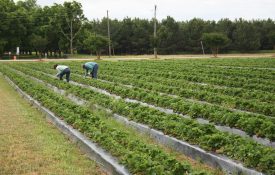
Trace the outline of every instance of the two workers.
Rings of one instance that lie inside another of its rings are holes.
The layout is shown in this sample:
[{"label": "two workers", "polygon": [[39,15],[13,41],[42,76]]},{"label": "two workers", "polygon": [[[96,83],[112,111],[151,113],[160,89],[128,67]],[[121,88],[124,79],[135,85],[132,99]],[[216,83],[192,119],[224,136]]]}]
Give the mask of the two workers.
[{"label": "two workers", "polygon": [[[83,70],[84,68],[85,74],[84,73],[85,77],[89,74],[90,71],[90,76],[95,79],[97,78],[98,66],[98,64],[94,62],[88,62],[82,65]],[[57,70],[57,72],[56,76],[61,80],[62,80],[64,75],[66,75],[66,81],[69,82],[70,80],[70,74],[71,72],[69,67],[65,65],[61,65],[55,64],[53,68]]]}]

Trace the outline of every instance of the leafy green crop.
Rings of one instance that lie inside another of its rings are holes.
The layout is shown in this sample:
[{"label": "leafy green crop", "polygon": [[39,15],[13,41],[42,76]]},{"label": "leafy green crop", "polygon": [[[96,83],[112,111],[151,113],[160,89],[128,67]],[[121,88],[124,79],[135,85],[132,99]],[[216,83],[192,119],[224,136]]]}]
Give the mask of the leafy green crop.
[{"label": "leafy green crop", "polygon": [[[256,143],[250,140],[218,131],[211,125],[201,125],[191,119],[185,119],[177,115],[168,115],[157,110],[132,103],[127,103],[123,100],[115,100],[108,96],[100,94],[85,88],[79,87],[55,80],[39,72],[32,70],[34,65],[29,65],[19,66],[13,65],[11,66],[27,74],[38,78],[59,88],[64,89],[68,92],[86,100],[100,105],[110,109],[114,112],[127,117],[138,122],[143,123],[162,131],[166,134],[173,136],[180,139],[185,140],[191,143],[200,145],[204,149],[226,155],[234,159],[244,162],[249,167],[254,167],[261,171],[269,173],[274,170],[274,158],[269,156],[274,154],[274,149]],[[244,124],[247,128],[247,132],[250,132],[249,128],[253,128],[253,126],[257,126],[257,132],[259,132],[271,133],[271,138],[274,133],[272,129],[272,123],[264,125],[266,130],[259,130],[258,126],[263,124],[256,118],[252,118],[251,122],[245,115],[242,121],[250,123],[248,124]],[[129,90],[123,95],[127,97],[128,93],[132,93],[136,98],[146,98],[149,100],[155,99],[154,93],[144,94],[146,93],[139,94],[137,90],[134,94]],[[177,107],[179,101],[176,99],[169,99],[169,100],[157,97],[158,102],[164,104],[168,103],[168,104],[172,103],[174,107]],[[222,116],[222,122],[234,123],[236,115],[230,114]],[[203,114],[205,110],[194,105],[189,112],[199,114]],[[73,76],[74,78],[78,78],[78,81],[84,84],[92,84],[97,82]],[[217,116],[217,120],[221,120],[222,113],[218,112],[213,109]],[[188,104],[180,105],[181,110],[189,109]],[[95,136],[100,138],[102,136],[102,132],[96,132]],[[117,88],[117,91],[126,92],[121,88]],[[270,157],[269,160],[265,157]],[[240,126],[243,123],[239,123]],[[87,127],[86,124],[83,126]]]},{"label": "leafy green crop", "polygon": [[100,145],[111,153],[119,158],[120,162],[124,164],[132,173],[143,174],[161,174],[165,175],[169,174],[173,175],[178,174],[192,173],[193,171],[190,165],[185,164],[178,161],[170,155],[164,152],[156,146],[151,144],[145,143],[141,140],[131,137],[127,131],[111,127],[85,107],[78,106],[61,96],[48,89],[42,84],[37,83],[5,68],[1,68],[3,72],[23,90],[32,96],[44,106],[48,108],[61,118],[88,136],[94,141],[100,144]]}]

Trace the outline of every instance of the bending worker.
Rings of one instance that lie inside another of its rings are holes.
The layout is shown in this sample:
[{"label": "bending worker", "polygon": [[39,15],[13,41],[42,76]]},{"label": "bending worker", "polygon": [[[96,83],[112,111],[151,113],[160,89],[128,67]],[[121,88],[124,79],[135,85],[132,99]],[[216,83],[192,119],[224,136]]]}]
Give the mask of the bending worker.
[{"label": "bending worker", "polygon": [[85,78],[90,71],[90,76],[93,78],[97,79],[97,77],[98,67],[99,67],[97,63],[93,62],[88,62],[84,64],[83,65],[83,69],[85,69]]},{"label": "bending worker", "polygon": [[55,69],[59,72],[56,74],[57,78],[58,76],[60,80],[62,80],[64,75],[66,75],[66,81],[69,82],[70,78],[70,70],[68,66],[55,64],[54,66],[54,70]]}]

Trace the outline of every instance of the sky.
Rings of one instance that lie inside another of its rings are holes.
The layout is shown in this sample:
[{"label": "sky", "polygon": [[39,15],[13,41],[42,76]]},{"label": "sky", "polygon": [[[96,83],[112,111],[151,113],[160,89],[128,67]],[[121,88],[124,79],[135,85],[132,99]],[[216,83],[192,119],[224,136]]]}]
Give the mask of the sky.
[{"label": "sky", "polygon": [[[237,18],[252,19],[265,19],[270,18],[275,20],[275,0],[77,0],[82,3],[85,16],[89,19],[100,19],[106,16],[107,10],[109,10],[110,18],[122,19],[126,17],[134,18],[134,17],[150,19],[154,16],[154,5],[157,4],[157,19],[160,20],[169,16],[170,16],[179,21],[183,21],[191,19],[195,17],[200,18],[207,20],[218,20],[222,18],[228,18],[233,20]],[[65,0],[37,0],[37,3],[42,6],[47,5],[51,5],[54,3],[63,3]]]}]

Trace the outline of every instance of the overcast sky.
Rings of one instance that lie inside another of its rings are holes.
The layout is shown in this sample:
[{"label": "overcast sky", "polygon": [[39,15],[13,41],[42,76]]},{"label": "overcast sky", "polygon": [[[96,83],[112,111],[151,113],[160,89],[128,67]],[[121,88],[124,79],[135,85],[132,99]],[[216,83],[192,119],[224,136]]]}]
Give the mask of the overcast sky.
[{"label": "overcast sky", "polygon": [[[218,20],[222,18],[228,18],[233,19],[241,17],[247,19],[266,19],[268,18],[275,19],[275,0],[78,0],[78,2],[82,2],[84,13],[88,19],[100,19],[106,15],[107,8],[110,12],[110,17],[113,18],[122,19],[125,17],[135,17],[151,19],[153,15],[154,4],[158,5],[157,18],[160,20],[167,16],[171,16],[177,20],[186,20],[191,19],[195,17],[202,18],[208,20]],[[63,3],[65,0],[37,0],[37,3],[42,6],[47,5],[51,5],[54,3]]]}]

